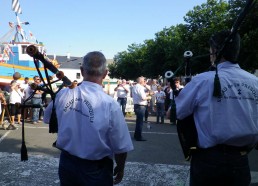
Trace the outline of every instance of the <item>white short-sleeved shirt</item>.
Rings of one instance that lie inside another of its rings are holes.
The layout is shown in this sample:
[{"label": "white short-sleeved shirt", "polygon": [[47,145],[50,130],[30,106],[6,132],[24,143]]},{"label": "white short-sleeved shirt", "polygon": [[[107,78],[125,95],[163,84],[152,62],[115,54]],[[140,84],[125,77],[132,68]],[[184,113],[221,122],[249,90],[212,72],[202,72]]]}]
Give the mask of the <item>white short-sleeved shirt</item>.
[{"label": "white short-sleeved shirt", "polygon": [[23,83],[20,84],[21,89],[25,90],[29,85],[27,82],[27,84]]},{"label": "white short-sleeved shirt", "polygon": [[194,118],[198,134],[198,142],[200,147],[205,148],[211,147],[220,144],[225,144],[237,146],[253,145],[258,142],[258,78],[251,74],[241,69],[238,64],[233,64],[229,62],[224,62],[218,65],[218,73],[221,85],[222,98],[213,97],[214,83],[214,78],[215,72],[213,71],[203,73],[194,77],[185,87],[176,98],[177,118],[182,119],[191,114],[194,113]]},{"label": "white short-sleeved shirt", "polygon": [[[133,150],[133,146],[126,122],[118,102],[104,92],[102,86],[88,81],[83,81],[81,84],[73,89],[67,88],[61,90],[57,95],[55,101],[56,112],[58,120],[58,128],[57,147],[66,150],[71,154],[84,159],[94,160],[98,160],[108,156],[112,158],[114,154],[127,152]],[[45,111],[44,118],[44,123],[49,123],[53,103],[51,102]]]},{"label": "white short-sleeved shirt", "polygon": [[150,86],[152,91],[155,92],[157,91],[158,85],[157,84],[153,84]]},{"label": "white short-sleeved shirt", "polygon": [[132,92],[133,102],[135,104],[141,105],[145,105],[149,104],[146,102],[148,101],[143,99],[146,99],[145,87],[139,84],[137,84],[132,88]]},{"label": "white short-sleeved shirt", "polygon": [[9,101],[10,104],[21,103],[23,97],[23,93],[19,90],[21,89],[16,89],[18,90],[13,90],[10,92],[10,96]]},{"label": "white short-sleeved shirt", "polygon": [[[127,98],[127,93],[125,89],[123,87],[119,86],[117,89],[117,97],[120,98]],[[128,85],[124,85],[127,90],[129,90],[129,89]]]}]

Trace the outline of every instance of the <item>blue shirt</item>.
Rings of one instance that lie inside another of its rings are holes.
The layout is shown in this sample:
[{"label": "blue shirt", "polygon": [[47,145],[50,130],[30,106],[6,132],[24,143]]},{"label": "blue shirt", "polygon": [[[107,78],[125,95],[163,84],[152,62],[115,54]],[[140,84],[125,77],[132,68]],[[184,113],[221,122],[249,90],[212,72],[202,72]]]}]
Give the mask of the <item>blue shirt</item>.
[{"label": "blue shirt", "polygon": [[221,85],[222,98],[213,97],[215,71],[213,71],[202,73],[193,78],[185,87],[175,99],[177,108],[177,118],[182,119],[193,113],[198,135],[198,145],[203,148],[206,148],[214,146],[218,144],[225,144],[237,146],[253,145],[258,142],[258,78],[255,76],[241,69],[238,64],[234,64],[229,62],[224,62],[218,65],[218,73]]},{"label": "blue shirt", "polygon": [[157,104],[158,103],[164,103],[165,102],[165,98],[166,96],[164,91],[157,91],[155,94]]}]

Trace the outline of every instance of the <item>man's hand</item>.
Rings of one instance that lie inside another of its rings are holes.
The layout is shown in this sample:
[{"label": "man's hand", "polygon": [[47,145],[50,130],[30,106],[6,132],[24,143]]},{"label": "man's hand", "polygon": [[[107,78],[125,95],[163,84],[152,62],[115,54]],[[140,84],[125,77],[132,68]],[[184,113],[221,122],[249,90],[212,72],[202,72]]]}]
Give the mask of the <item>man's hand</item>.
[{"label": "man's hand", "polygon": [[115,176],[114,180],[114,184],[117,184],[121,182],[123,178],[124,174],[124,169],[117,166],[116,166],[114,170],[114,176]]},{"label": "man's hand", "polygon": [[115,154],[116,168],[115,166],[113,175],[115,176],[114,180],[114,184],[117,184],[121,182],[123,178],[124,174],[125,160],[126,162],[127,153],[125,152],[126,153]]}]

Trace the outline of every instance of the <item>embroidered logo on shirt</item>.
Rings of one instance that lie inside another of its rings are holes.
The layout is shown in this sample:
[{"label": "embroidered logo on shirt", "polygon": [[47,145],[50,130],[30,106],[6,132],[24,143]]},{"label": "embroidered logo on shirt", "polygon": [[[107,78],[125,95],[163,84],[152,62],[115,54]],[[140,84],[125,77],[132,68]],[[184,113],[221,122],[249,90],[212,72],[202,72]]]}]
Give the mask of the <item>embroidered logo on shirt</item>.
[{"label": "embroidered logo on shirt", "polygon": [[[90,122],[93,123],[94,119],[94,115],[93,108],[89,101],[85,99],[79,98],[74,98],[76,99],[72,99],[66,103],[65,108],[62,110],[65,112],[69,111],[73,111],[78,113],[83,116],[89,118]],[[88,113],[86,113],[84,112],[86,111],[81,109],[83,108],[81,104],[85,104],[86,105],[88,109]]]},{"label": "embroidered logo on shirt", "polygon": [[241,89],[238,89],[238,94],[241,95]]},{"label": "embroidered logo on shirt", "polygon": [[218,102],[221,102],[222,99],[228,99],[247,100],[251,100],[256,102],[257,105],[258,103],[258,96],[255,88],[252,86],[246,83],[235,83],[231,84],[227,84],[229,85],[223,87],[221,93],[222,91],[222,95],[221,98],[218,99]]}]

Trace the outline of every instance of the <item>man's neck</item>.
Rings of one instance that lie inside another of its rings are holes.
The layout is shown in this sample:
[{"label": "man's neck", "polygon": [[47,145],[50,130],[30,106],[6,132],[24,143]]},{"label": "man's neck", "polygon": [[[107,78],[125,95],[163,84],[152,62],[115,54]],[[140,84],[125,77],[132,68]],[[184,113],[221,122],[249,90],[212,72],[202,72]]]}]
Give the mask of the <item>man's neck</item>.
[{"label": "man's neck", "polygon": [[98,84],[102,86],[102,80],[104,80],[100,77],[87,77],[83,79],[85,80],[83,81],[87,81]]}]

